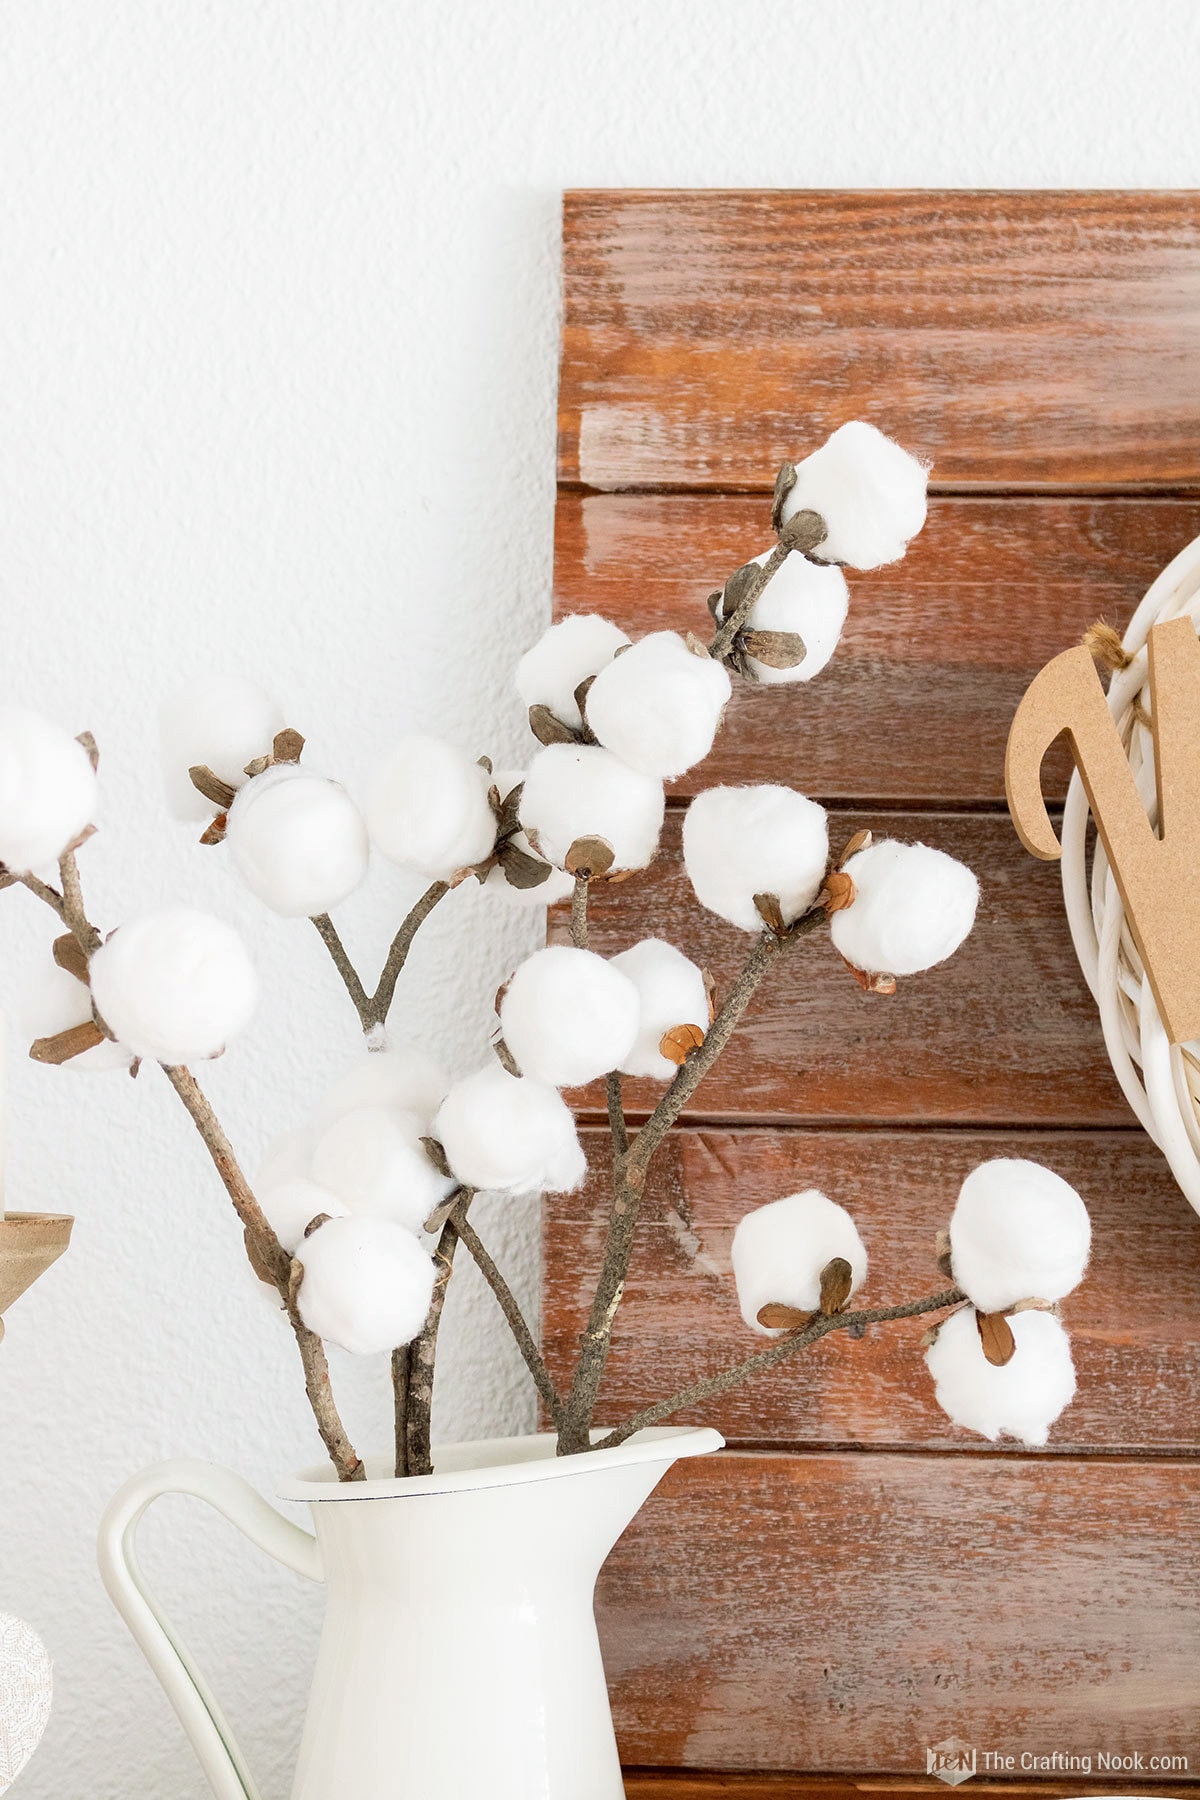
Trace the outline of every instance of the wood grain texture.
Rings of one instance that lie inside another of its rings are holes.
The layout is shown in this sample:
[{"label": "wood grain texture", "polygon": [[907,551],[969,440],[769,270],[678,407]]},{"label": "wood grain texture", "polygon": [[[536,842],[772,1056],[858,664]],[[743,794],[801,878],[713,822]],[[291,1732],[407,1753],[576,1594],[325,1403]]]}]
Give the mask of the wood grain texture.
[{"label": "wood grain texture", "polygon": [[[862,1304],[887,1305],[939,1289],[933,1236],[946,1224],[963,1177],[980,1162],[995,1156],[1029,1156],[1062,1174],[1085,1197],[1094,1223],[1093,1255],[1086,1280],[1063,1307],[1080,1381],[1076,1399],[1053,1432],[1049,1452],[1185,1453],[1200,1447],[1200,1222],[1177,1190],[1159,1154],[1141,1132],[1088,1133],[742,1130],[703,1127],[674,1133],[659,1153],[646,1194],[643,1226],[605,1377],[600,1417],[614,1423],[694,1379],[714,1374],[763,1345],[740,1318],[730,1266],[730,1246],[737,1223],[750,1208],[810,1186],[820,1187],[852,1212],[872,1259]],[[919,1346],[928,1318],[875,1327],[858,1343],[836,1333],[794,1360],[678,1418],[680,1422],[711,1424],[742,1445],[918,1447],[992,1455],[988,1442],[953,1426],[936,1405]],[[583,1194],[547,1197],[542,1337],[551,1368],[563,1372],[572,1359],[598,1266],[609,1197],[610,1143],[598,1127],[585,1134],[590,1176]]]},{"label": "wood grain texture", "polygon": [[603,490],[662,486],[769,492],[779,463],[805,453],[847,418],[865,417],[934,462],[934,482],[957,489],[1138,489],[1200,486],[1200,197],[1197,193],[671,192],[572,192],[564,204],[565,303],[559,410],[559,479]]},{"label": "wood grain texture", "polygon": [[[625,1769],[624,1783],[627,1800],[866,1800],[898,1800],[902,1796],[937,1796],[944,1800],[946,1785],[933,1777],[901,1776],[792,1775],[775,1773],[698,1773],[684,1770]],[[1071,1782],[1006,1778],[1002,1780],[972,1778],[970,1785],[971,1800],[1019,1800],[1034,1793],[1042,1800],[1082,1800],[1086,1796],[1111,1795],[1120,1800],[1129,1792],[1132,1780],[1097,1779],[1094,1775]],[[1194,1790],[1183,1777],[1180,1783],[1147,1782],[1143,1776],[1136,1776],[1138,1793],[1161,1800],[1190,1800]]]},{"label": "wood grain texture", "polygon": [[[792,1456],[735,1452],[678,1464],[617,1546],[601,1577],[597,1610],[624,1761],[682,1768],[838,1771],[847,1767],[923,1776],[926,1746],[952,1735],[1011,1754],[1158,1753],[1195,1757],[1200,1698],[1200,1493],[1194,1463],[837,1453]],[[1143,1792],[1136,1775],[1125,1792]]]},{"label": "wood grain texture", "polygon": [[[946,965],[901,982],[895,996],[863,995],[823,932],[808,938],[769,974],[715,1070],[698,1089],[685,1117],[729,1121],[764,1119],[869,1124],[904,1120],[928,1124],[1113,1126],[1131,1120],[1107,1059],[1094,1007],[1079,971],[1063,912],[1057,870],[1031,861],[1019,844],[1006,816],[867,813],[838,810],[830,815],[831,842],[838,846],[864,825],[936,846],[978,871],[983,892],[977,923],[965,946]],[[591,946],[606,955],[663,931],[690,957],[713,972],[719,994],[727,991],[754,941],[698,907],[680,859],[678,812],[668,817],[663,853],[643,878],[599,886],[591,905]],[[662,1090],[650,1081],[629,1082],[630,1109],[647,1111]],[[571,1096],[585,1112],[604,1113],[599,1086]],[[551,915],[551,936],[561,942],[569,936],[569,921],[561,909]]]},{"label": "wood grain texture", "polygon": [[[811,683],[765,687],[735,679],[733,698],[712,754],[671,790],[684,795],[724,781],[784,781],[823,799],[971,806],[1004,804],[1004,739],[1018,700],[1038,670],[1101,615],[1121,631],[1154,575],[1200,531],[1200,502],[1156,499],[945,499],[933,502],[928,523],[901,564],[851,579],[851,610],[835,659]],[[770,544],[769,504],[758,496],[563,495],[557,510],[555,573],[556,613],[601,612],[635,636],[655,629],[710,631],[705,598],[734,568]],[[1044,772],[1047,797],[1064,797],[1070,762],[1056,751]]]}]

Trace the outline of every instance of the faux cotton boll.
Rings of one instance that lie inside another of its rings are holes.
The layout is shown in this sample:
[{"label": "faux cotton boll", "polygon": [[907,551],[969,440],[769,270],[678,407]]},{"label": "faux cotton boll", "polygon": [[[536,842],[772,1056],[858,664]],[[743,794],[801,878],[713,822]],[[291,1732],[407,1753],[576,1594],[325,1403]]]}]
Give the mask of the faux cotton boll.
[{"label": "faux cotton boll", "polygon": [[995,1313],[1031,1297],[1054,1302],[1071,1292],[1082,1280],[1090,1252],[1091,1226],[1086,1206],[1074,1188],[1054,1172],[1037,1163],[1023,1158],[997,1158],[977,1166],[963,1182],[949,1227],[954,1280],[980,1310]]},{"label": "faux cotton boll", "polygon": [[14,705],[0,707],[0,864],[20,875],[54,864],[94,820],[97,801],[97,779],[87,751],[67,731],[38,713]]},{"label": "faux cotton boll", "polygon": [[523,1073],[552,1086],[577,1087],[622,1066],[636,1039],[640,1011],[637,989],[625,974],[594,952],[567,946],[553,946],[534,953],[516,969],[507,987],[499,1012],[504,1041]]},{"label": "faux cotton boll", "polygon": [[670,1082],[679,1070],[676,1064],[663,1055],[660,1046],[664,1034],[676,1026],[692,1024],[707,1032],[709,1020],[708,995],[703,972],[678,949],[662,939],[649,938],[610,958],[610,967],[619,971],[634,984],[638,998],[638,1027],[634,1043],[620,1065],[622,1073]]},{"label": "faux cotton boll", "polygon": [[779,1336],[779,1332],[759,1324],[757,1314],[764,1305],[775,1301],[810,1313],[819,1307],[821,1271],[832,1259],[843,1258],[852,1270],[852,1293],[862,1286],[867,1270],[867,1252],[850,1213],[815,1188],[784,1197],[751,1211],[741,1219],[734,1234],[731,1257],[740,1310],[747,1325],[765,1336]]},{"label": "faux cotton boll", "polygon": [[350,1216],[331,1219],[301,1243],[296,1255],[304,1270],[296,1301],[303,1324],[324,1340],[354,1354],[375,1354],[408,1344],[418,1335],[428,1314],[436,1275],[435,1264],[411,1231],[382,1217]]},{"label": "faux cotton boll", "polygon": [[532,1078],[512,1076],[496,1061],[452,1087],[434,1121],[434,1131],[456,1176],[465,1186],[520,1195],[539,1191],[568,1192],[578,1187],[586,1172],[586,1163],[573,1116],[556,1089]]},{"label": "faux cotton boll", "polygon": [[305,1230],[312,1220],[324,1213],[332,1217],[344,1216],[349,1210],[340,1199],[327,1189],[301,1177],[295,1177],[261,1190],[258,1197],[264,1214],[282,1247],[289,1252],[295,1252],[304,1239]]},{"label": "faux cotton boll", "polygon": [[693,652],[676,632],[658,632],[646,636],[608,664],[595,679],[586,701],[587,722],[598,742],[642,774],[664,781],[678,777],[709,754],[731,691],[730,676],[722,664],[706,654]]},{"label": "faux cotton boll", "polygon": [[338,783],[293,764],[279,764],[247,782],[230,806],[225,841],[235,868],[249,889],[267,906],[284,917],[312,917],[328,912],[357,888],[367,874],[370,844],[364,819],[346,790]]},{"label": "faux cotton boll", "polygon": [[417,1117],[423,1135],[428,1135],[432,1120],[448,1089],[450,1080],[440,1064],[420,1050],[404,1048],[370,1051],[359,1057],[323,1098],[318,1109],[318,1121],[324,1126],[359,1107],[398,1108]]},{"label": "faux cotton boll", "polygon": [[287,723],[276,701],[254,682],[232,675],[202,677],[171,697],[160,713],[160,738],[169,807],[174,817],[186,822],[211,817],[215,808],[192,784],[188,769],[204,765],[225,782],[238,789],[246,781],[245,768],[250,762],[270,753],[275,736]]},{"label": "faux cotton boll", "polygon": [[[747,629],[798,634],[805,644],[804,659],[788,668],[775,668],[750,656],[748,660],[755,678],[764,685],[807,682],[827,666],[839,642],[848,612],[849,592],[844,575],[839,567],[817,565],[795,551],[788,555],[749,612]],[[761,566],[768,562],[769,552],[753,560]]]},{"label": "faux cotton boll", "polygon": [[488,798],[490,775],[460,748],[430,736],[412,735],[401,739],[377,770],[367,789],[365,811],[371,838],[386,857],[433,880],[447,880],[460,871],[486,860],[495,845],[496,820]]},{"label": "faux cotton boll", "polygon": [[388,1219],[413,1231],[421,1229],[426,1218],[446,1196],[452,1184],[435,1169],[419,1140],[426,1133],[421,1120],[411,1113],[376,1105],[355,1108],[333,1121],[320,1136],[313,1154],[312,1179],[332,1192],[352,1211]]},{"label": "faux cotton boll", "polygon": [[519,810],[521,824],[540,853],[561,868],[573,843],[582,838],[600,837],[613,849],[613,870],[639,869],[648,865],[656,854],[664,815],[664,796],[661,782],[636,771],[602,746],[549,745],[534,757],[527,772]]},{"label": "faux cotton boll", "polygon": [[516,670],[516,687],[524,706],[545,705],[562,722],[578,731],[583,721],[574,694],[580,684],[610,663],[617,650],[631,641],[621,629],[600,615],[571,615],[548,628],[535,645],[521,657]]},{"label": "faux cotton boll", "polygon": [[1006,1365],[989,1364],[981,1344],[974,1308],[967,1307],[949,1316],[941,1325],[936,1339],[925,1355],[934,1382],[937,1403],[953,1422],[992,1441],[1007,1435],[1035,1448],[1045,1444],[1051,1427],[1075,1396],[1076,1380],[1068,1336],[1059,1320],[1049,1312],[1025,1311],[1008,1319],[1016,1349]]},{"label": "faux cotton boll", "polygon": [[[52,1037],[93,1020],[90,988],[51,960],[39,967],[21,998],[17,1018],[19,1029],[30,1041]],[[129,1048],[107,1040],[73,1057],[61,1066],[69,1070],[94,1073],[128,1068],[132,1060]]]},{"label": "faux cotton boll", "polygon": [[116,1037],[136,1054],[170,1066],[215,1056],[250,1023],[257,1002],[258,985],[254,967],[237,932],[208,913],[178,907],[124,923],[92,956],[90,964],[93,997],[99,1013]]},{"label": "faux cotton boll", "polygon": [[960,862],[929,846],[882,839],[850,857],[844,866],[856,889],[853,904],[834,913],[831,922],[832,944],[847,961],[863,971],[904,976],[924,971],[944,961],[959,948],[973,928],[980,890],[974,873]]},{"label": "faux cotton boll", "polygon": [[909,541],[920,531],[926,520],[928,467],[865,421],[852,421],[838,428],[822,447],[796,465],[797,478],[783,505],[782,518],[785,523],[799,511],[811,508],[825,520],[828,532],[814,554],[865,571],[902,559]]},{"label": "faux cotton boll", "polygon": [[699,793],[688,808],[683,829],[683,853],[688,876],[700,904],[745,932],[761,932],[764,923],[754,904],[755,894],[777,895],[785,922],[791,923],[808,909],[821,887],[828,861],[828,830],[824,808],[788,787],[765,784],[745,787],[718,787]]},{"label": "faux cotton boll", "polygon": [[311,1171],[312,1157],[319,1134],[308,1127],[282,1133],[269,1144],[258,1169],[255,1184],[255,1191],[260,1194],[271,1187],[290,1181],[294,1178],[307,1178]]}]

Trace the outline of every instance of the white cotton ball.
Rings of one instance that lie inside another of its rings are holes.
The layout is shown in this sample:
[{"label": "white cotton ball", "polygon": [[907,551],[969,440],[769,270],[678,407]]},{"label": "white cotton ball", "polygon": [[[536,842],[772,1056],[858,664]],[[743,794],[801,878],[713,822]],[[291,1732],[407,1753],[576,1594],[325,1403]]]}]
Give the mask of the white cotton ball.
[{"label": "white cotton ball", "polygon": [[94,820],[97,802],[97,779],[87,750],[65,730],[36,712],[17,706],[0,706],[0,864],[19,875],[54,864]]},{"label": "white cotton ball", "polygon": [[882,839],[849,857],[844,867],[854,884],[855,897],[851,905],[832,914],[831,933],[834,946],[847,961],[865,972],[907,976],[933,967],[955,953],[973,928],[979,897],[979,884],[973,872],[960,862],[929,846]]},{"label": "white cotton ball", "polygon": [[810,1313],[820,1307],[820,1273],[832,1259],[843,1258],[852,1270],[852,1293],[862,1286],[867,1273],[867,1252],[850,1213],[815,1188],[761,1206],[742,1217],[734,1233],[731,1257],[740,1310],[747,1325],[764,1336],[779,1336],[780,1332],[759,1324],[757,1314],[764,1305],[775,1301]]},{"label": "white cotton ball", "polygon": [[420,1050],[406,1048],[373,1050],[361,1055],[324,1096],[317,1110],[318,1122],[325,1126],[358,1107],[380,1107],[400,1109],[417,1117],[423,1135],[428,1135],[433,1118],[448,1089],[450,1080],[438,1062]]},{"label": "white cotton ball", "polygon": [[271,1141],[263,1157],[256,1176],[255,1191],[260,1194],[272,1186],[281,1185],[295,1178],[306,1178],[311,1174],[312,1158],[319,1135],[315,1130],[306,1127],[281,1134]]},{"label": "white cotton ball", "polygon": [[617,625],[597,614],[569,616],[548,628],[534,646],[521,657],[516,670],[516,688],[524,706],[545,705],[560,721],[578,731],[583,721],[574,696],[577,686],[609,665],[617,650],[631,641]]},{"label": "white cotton ball", "polygon": [[335,1119],[320,1136],[313,1154],[312,1179],[338,1196],[350,1210],[388,1219],[413,1231],[421,1229],[427,1216],[443,1201],[453,1185],[436,1170],[419,1140],[425,1133],[422,1121],[412,1113],[382,1106],[359,1106]]},{"label": "white cotton ball", "polygon": [[294,764],[279,764],[246,782],[229,809],[225,840],[237,873],[256,897],[283,917],[313,917],[328,912],[357,888],[367,874],[370,844],[364,819],[342,785]]},{"label": "white cotton ball", "polygon": [[437,1267],[412,1232],[386,1218],[355,1215],[330,1219],[302,1242],[296,1254],[305,1271],[296,1300],[302,1322],[319,1337],[353,1354],[377,1354],[409,1343],[420,1333],[430,1310]]},{"label": "white cotton ball", "polygon": [[812,509],[826,521],[827,534],[814,553],[824,559],[867,571],[897,561],[904,556],[909,541],[920,531],[926,520],[928,467],[865,421],[852,421],[838,428],[822,447],[797,464],[797,480],[783,503],[782,518],[785,523],[801,510]]},{"label": "white cotton ball", "polygon": [[642,774],[664,781],[678,777],[709,754],[731,691],[730,677],[723,664],[701,651],[695,653],[678,633],[667,631],[647,635],[609,663],[596,678],[586,699],[587,722],[598,742]]},{"label": "white cotton ball", "polygon": [[[549,873],[537,887],[524,889],[513,886],[503,868],[498,864],[488,872],[483,887],[488,894],[516,908],[529,908],[554,905],[570,896],[574,885],[573,878],[564,871],[550,866]],[[522,771],[498,771],[491,777],[502,802],[506,801],[511,793],[525,781]],[[537,855],[524,830],[517,830],[509,840],[515,849],[544,864],[546,859]]]},{"label": "white cotton ball", "polygon": [[699,903],[745,932],[761,932],[764,923],[754,904],[754,894],[776,894],[785,921],[790,924],[808,909],[821,887],[828,862],[828,829],[824,808],[788,787],[767,784],[743,787],[718,787],[699,793],[688,808],[683,827],[683,854],[687,873]]},{"label": "white cotton ball", "polygon": [[506,1045],[524,1074],[555,1087],[576,1087],[619,1068],[632,1048],[638,1030],[639,1006],[637,990],[625,974],[594,952],[567,946],[553,946],[534,953],[514,971],[500,1006],[500,1023]]},{"label": "white cotton ball", "polygon": [[954,1280],[978,1308],[986,1312],[1001,1311],[1023,1299],[1038,1298],[1054,1303],[1072,1291],[1082,1280],[1090,1252],[1091,1226],[1087,1209],[1077,1192],[1062,1178],[1040,1164],[1021,1158],[995,1158],[976,1167],[963,1182],[949,1227]]},{"label": "white cotton ball", "polygon": [[473,1188],[521,1195],[538,1191],[568,1192],[578,1188],[586,1172],[586,1162],[572,1114],[555,1088],[530,1078],[513,1077],[495,1061],[451,1088],[434,1122],[434,1133],[460,1183]]},{"label": "white cotton ball", "polygon": [[386,857],[433,880],[444,880],[490,857],[496,839],[496,821],[488,796],[491,778],[486,770],[456,746],[429,736],[411,735],[402,739],[378,768],[367,790],[365,811],[371,838]]},{"label": "white cotton ball", "polygon": [[666,806],[661,782],[637,772],[603,747],[563,745],[546,746],[533,758],[526,776],[520,806],[520,822],[541,854],[561,867],[573,843],[582,838],[601,838],[614,850],[613,870],[641,869],[654,860]]},{"label": "white cotton ball", "polygon": [[609,962],[633,983],[638,995],[639,1010],[638,1029],[634,1044],[620,1065],[623,1073],[669,1081],[678,1073],[678,1066],[663,1055],[659,1047],[664,1034],[675,1026],[692,1024],[707,1032],[709,1021],[708,995],[702,970],[671,944],[661,939],[649,938],[612,957]]},{"label": "white cotton ball", "polygon": [[999,1367],[988,1362],[984,1354],[973,1307],[966,1307],[945,1319],[925,1357],[934,1382],[937,1403],[953,1422],[992,1441],[1007,1435],[1035,1448],[1046,1443],[1050,1428],[1075,1396],[1076,1380],[1068,1335],[1055,1315],[1037,1311],[1019,1312],[1008,1319],[1016,1346],[1009,1363]]},{"label": "white cotton ball", "polygon": [[256,684],[239,676],[203,676],[172,697],[160,711],[160,738],[168,802],[172,815],[183,822],[211,817],[215,808],[192,784],[188,769],[203,765],[236,789],[246,781],[246,765],[271,752],[274,737],[287,723],[276,701]]},{"label": "white cotton ball", "polygon": [[250,1022],[258,999],[258,984],[254,967],[240,937],[230,926],[206,913],[183,907],[135,918],[120,927],[92,956],[90,964],[93,997],[100,1015],[118,1039],[135,1053],[170,1066],[218,1055]]},{"label": "white cotton ball", "polygon": [[[804,659],[789,668],[775,668],[752,657],[748,659],[756,680],[765,685],[807,682],[827,666],[839,642],[848,612],[849,592],[844,575],[838,566],[815,564],[797,552],[790,552],[749,612],[746,629],[797,633],[805,643]],[[769,559],[770,552],[752,560],[762,567]]]},{"label": "white cotton ball", "polygon": [[313,1219],[324,1213],[332,1217],[344,1216],[349,1210],[340,1199],[327,1189],[305,1178],[294,1177],[258,1191],[258,1197],[261,1208],[282,1247],[289,1252],[295,1252],[303,1241],[306,1229]]},{"label": "white cotton ball", "polygon": [[[90,988],[51,960],[39,965],[19,1001],[17,1016],[18,1029],[31,1041],[54,1036],[93,1020]],[[129,1048],[107,1040],[74,1057],[61,1066],[67,1070],[95,1073],[128,1068],[133,1060]]]}]

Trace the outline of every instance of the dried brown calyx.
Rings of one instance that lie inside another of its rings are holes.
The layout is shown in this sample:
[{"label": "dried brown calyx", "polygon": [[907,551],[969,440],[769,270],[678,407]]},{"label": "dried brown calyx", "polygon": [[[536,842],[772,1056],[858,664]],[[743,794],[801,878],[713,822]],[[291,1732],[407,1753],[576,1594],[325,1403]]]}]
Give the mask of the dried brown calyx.
[{"label": "dried brown calyx", "polygon": [[705,1038],[705,1032],[693,1022],[670,1027],[662,1036],[659,1043],[659,1051],[669,1062],[681,1067],[691,1052],[701,1047]]},{"label": "dried brown calyx", "polygon": [[771,1330],[798,1331],[804,1329],[820,1316],[832,1317],[846,1309],[852,1292],[853,1276],[851,1265],[845,1258],[835,1257],[825,1265],[820,1274],[819,1303],[817,1312],[806,1311],[780,1302],[768,1302],[761,1307],[756,1315],[758,1323]]},{"label": "dried brown calyx", "polygon": [[[1006,1308],[989,1313],[976,1308],[976,1324],[984,1357],[992,1366],[1004,1367],[1015,1355],[1016,1343],[1009,1319],[1018,1313],[1035,1310],[1058,1313],[1058,1306],[1038,1297],[1029,1297],[1018,1301]],[[935,1247],[938,1268],[943,1275],[953,1280],[952,1246],[949,1231],[942,1229],[936,1234]],[[924,1334],[921,1341],[926,1349],[936,1341],[943,1319]],[[947,1313],[948,1317],[972,1304],[969,1299],[963,1299]]]},{"label": "dried brown calyx", "polygon": [[[586,710],[587,697],[595,678],[594,674],[585,678],[574,690],[573,697],[580,714],[581,725],[576,727],[560,719],[548,705],[537,703],[529,707],[528,722],[534,737],[544,746],[556,744],[594,745],[598,742],[587,723]],[[620,655],[630,645],[622,645],[615,654]]]},{"label": "dried brown calyx", "polygon": [[[522,831],[519,814],[523,783],[518,783],[503,797],[494,780],[489,789],[489,801],[496,820],[496,838],[492,853],[480,863],[460,870],[453,876],[450,886],[457,886],[473,875],[482,884],[495,867],[500,869],[509,885],[520,890],[530,890],[545,884],[551,873],[551,864],[519,846],[515,841]],[[480,765],[489,774],[493,773],[490,758],[480,758]]]},{"label": "dried brown calyx", "polygon": [[[200,837],[200,843],[209,846],[221,843],[226,835],[228,811],[239,789],[206,766],[197,764],[189,768],[189,778],[198,792],[218,809],[216,815]],[[271,767],[283,764],[299,764],[306,739],[294,728],[286,727],[275,735],[270,752],[253,760],[245,766],[244,774],[251,780]]]}]

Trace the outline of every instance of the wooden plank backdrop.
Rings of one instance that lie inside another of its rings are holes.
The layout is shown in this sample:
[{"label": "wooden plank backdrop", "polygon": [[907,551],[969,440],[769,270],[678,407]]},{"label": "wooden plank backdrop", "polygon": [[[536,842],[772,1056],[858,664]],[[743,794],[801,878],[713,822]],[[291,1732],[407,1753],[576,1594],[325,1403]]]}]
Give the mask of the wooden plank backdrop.
[{"label": "wooden plank backdrop", "polygon": [[[934,1281],[933,1241],[967,1169],[991,1154],[1037,1156],[1080,1187],[1096,1224],[1093,1269],[1069,1310],[1081,1390],[1044,1453],[987,1444],[952,1427],[933,1405],[920,1355],[921,1321],[855,1343],[838,1339],[705,1409],[733,1449],[674,1469],[609,1561],[597,1599],[629,1792],[640,1800],[850,1800],[853,1795],[945,1791],[925,1778],[925,1746],[951,1735],[1012,1755],[1171,1754],[1191,1766],[1127,1776],[1123,1791],[1185,1793],[1200,1768],[1200,1226],[1121,1100],[1064,924],[1057,873],[1023,855],[1003,808],[1003,737],[1024,684],[1099,614],[1121,627],[1153,575],[1200,527],[1200,195],[1159,193],[570,193],[566,197],[555,582],[557,611],[603,611],[631,630],[705,628],[704,597],[733,567],[767,547],[774,471],[849,417],[867,417],[934,462],[930,524],[903,564],[853,581],[850,620],[833,665],[810,686],[738,691],[712,757],[675,787],[662,856],[649,875],[593,897],[592,943],[609,952],[660,929],[728,983],[748,942],[694,905],[678,859],[679,807],[692,791],[719,781],[784,780],[829,804],[835,841],[867,823],[945,847],[977,868],[984,891],[977,933],[954,961],[886,999],[862,996],[827,946],[806,946],[768,985],[659,1161],[606,1379],[603,1411],[614,1419],[751,1349],[728,1273],[731,1231],[747,1207],[817,1184],[853,1208],[872,1251],[871,1298],[905,1297]],[[589,1186],[546,1204],[543,1337],[551,1364],[562,1367],[579,1332],[602,1237],[607,1152],[601,1095],[573,1095],[588,1125]],[[1004,1784],[1005,1793],[1102,1794],[1113,1778],[1092,1770]],[[645,1112],[655,1090],[629,1083],[630,1107]],[[1061,797],[1065,762],[1047,780]]]}]

